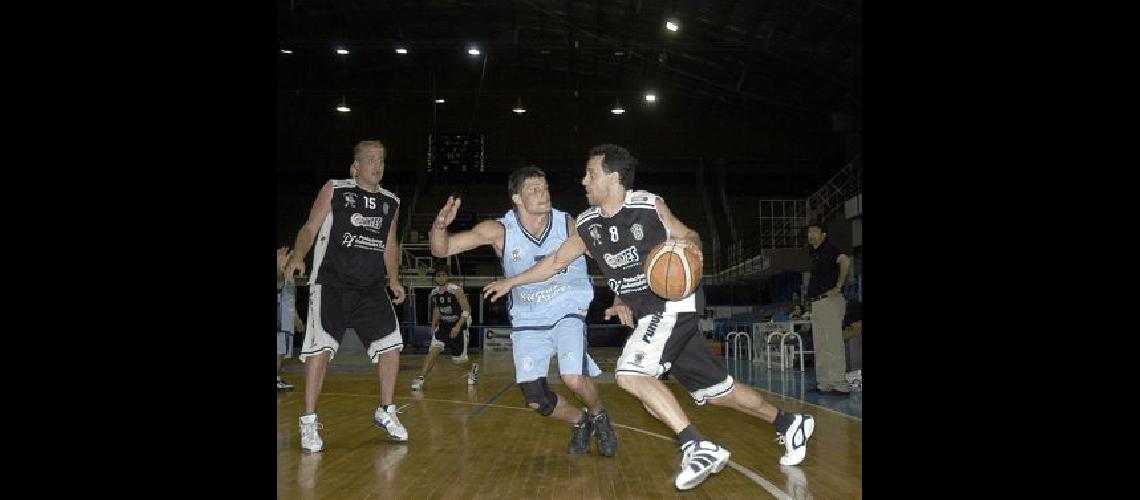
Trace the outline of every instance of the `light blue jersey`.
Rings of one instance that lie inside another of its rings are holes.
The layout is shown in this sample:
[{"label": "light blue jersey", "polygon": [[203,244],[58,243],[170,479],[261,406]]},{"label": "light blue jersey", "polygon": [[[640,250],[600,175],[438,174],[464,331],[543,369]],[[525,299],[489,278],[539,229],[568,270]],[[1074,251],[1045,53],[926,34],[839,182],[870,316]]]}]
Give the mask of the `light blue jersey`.
[{"label": "light blue jersey", "polygon": [[[542,282],[514,287],[511,291],[510,313],[513,329],[518,331],[533,327],[548,327],[567,315],[584,316],[593,298],[593,288],[588,276],[585,256],[580,256],[558,274]],[[567,238],[567,213],[553,208],[546,227],[540,235],[531,235],[522,226],[513,209],[497,220],[503,225],[505,230],[502,260],[505,276],[512,277],[527,270],[546,256],[554,253]]]},{"label": "light blue jersey", "polygon": [[[550,356],[557,355],[561,375],[586,375],[595,377],[601,374],[600,369],[587,351],[585,314],[593,297],[593,288],[588,276],[585,257],[581,256],[573,261],[567,268],[543,282],[514,287],[511,292],[509,312],[512,324],[513,354],[517,383],[537,380],[548,375]],[[505,275],[510,278],[527,270],[546,256],[555,252],[567,238],[567,213],[552,208],[552,213],[544,230],[538,236],[529,234],[522,226],[513,209],[498,220],[505,228],[502,262]]]}]

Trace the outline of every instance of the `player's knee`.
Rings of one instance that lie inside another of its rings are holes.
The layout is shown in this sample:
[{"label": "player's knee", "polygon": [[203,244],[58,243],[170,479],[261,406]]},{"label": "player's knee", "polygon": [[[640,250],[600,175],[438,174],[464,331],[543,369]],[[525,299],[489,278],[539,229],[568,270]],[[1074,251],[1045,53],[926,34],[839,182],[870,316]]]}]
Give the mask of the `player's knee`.
[{"label": "player's knee", "polygon": [[557,395],[550,390],[547,384],[545,377],[541,377],[536,380],[523,382],[518,384],[523,392],[524,398],[527,402],[528,406],[543,416],[549,416],[553,413],[558,401]]}]

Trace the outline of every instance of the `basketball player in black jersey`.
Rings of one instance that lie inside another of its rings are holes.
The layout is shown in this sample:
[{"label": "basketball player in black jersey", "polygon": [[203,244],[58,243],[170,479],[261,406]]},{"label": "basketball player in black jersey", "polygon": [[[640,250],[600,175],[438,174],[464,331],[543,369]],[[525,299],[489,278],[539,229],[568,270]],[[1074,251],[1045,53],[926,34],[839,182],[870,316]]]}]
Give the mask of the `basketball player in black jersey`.
[{"label": "basketball player in black jersey", "polygon": [[555,274],[583,253],[593,256],[615,293],[615,304],[606,311],[606,318],[617,315],[625,325],[634,328],[615,367],[617,384],[641,401],[649,413],[676,432],[683,454],[680,473],[675,477],[675,486],[683,491],[694,487],[724,467],[730,455],[729,450],[704,438],[693,426],[671,391],[657,377],[667,370],[690,392],[698,406],[709,402],[755,416],[775,426],[787,452],[779,459],[782,465],[798,465],[806,456],[806,443],[814,428],[814,419],[807,415],[785,413],[762,399],[758,393],[746,385],[737,383],[728,375],[723,360],[711,352],[703,335],[698,334],[697,311],[703,310],[703,288],[678,301],[666,301],[650,291],[642,266],[651,248],[668,239],[701,253],[701,237],[674,216],[662,199],[651,193],[631,190],[637,160],[621,146],[606,144],[591,148],[583,182],[591,207],[577,217],[577,230],[556,251],[522,274],[486,285],[485,296],[494,301],[515,286],[541,281]]},{"label": "basketball player in black jersey", "polygon": [[[453,363],[461,363],[467,360],[467,328],[470,322],[471,307],[462,288],[449,282],[449,273],[445,268],[436,269],[433,279],[438,286],[429,293],[429,306],[431,310],[431,326],[432,338],[427,356],[420,374],[412,380],[412,390],[421,390],[426,376],[432,369],[438,355],[446,348],[451,355]],[[477,363],[473,363],[468,373],[468,385],[474,385],[477,381],[479,367]]]},{"label": "basketball player in black jersey", "polygon": [[[324,185],[314,203],[308,220],[297,236],[293,253],[285,270],[285,277],[292,282],[295,271],[304,269],[303,261],[311,247],[315,248],[310,285],[310,304],[305,338],[299,358],[306,364],[305,397],[305,413],[300,417],[301,445],[305,452],[321,452],[325,446],[318,431],[321,426],[317,420],[316,405],[328,363],[336,351],[347,327],[351,326],[362,341],[372,362],[378,364],[378,376],[381,388],[380,405],[374,413],[372,422],[396,441],[407,441],[407,432],[398,419],[393,399],[402,341],[393,305],[403,303],[406,291],[399,281],[399,249],[395,237],[400,199],[379,185],[384,173],[385,147],[380,141],[362,141],[356,145],[350,171],[351,179],[331,180]],[[391,289],[395,299],[390,298],[387,289]]]}]

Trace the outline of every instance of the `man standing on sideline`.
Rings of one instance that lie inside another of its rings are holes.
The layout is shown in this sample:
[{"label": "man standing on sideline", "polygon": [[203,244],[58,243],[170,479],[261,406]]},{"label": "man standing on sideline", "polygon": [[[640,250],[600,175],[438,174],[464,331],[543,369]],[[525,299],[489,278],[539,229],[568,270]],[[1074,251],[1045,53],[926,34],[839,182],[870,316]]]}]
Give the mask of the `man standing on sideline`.
[{"label": "man standing on sideline", "polygon": [[807,234],[809,242],[813,249],[808,295],[811,307],[812,334],[815,353],[815,366],[817,389],[821,394],[849,394],[851,389],[845,378],[846,373],[845,352],[842,330],[842,325],[846,307],[845,299],[841,291],[847,277],[850,264],[848,256],[842,253],[826,239],[827,234],[822,226],[817,223],[808,226]]}]

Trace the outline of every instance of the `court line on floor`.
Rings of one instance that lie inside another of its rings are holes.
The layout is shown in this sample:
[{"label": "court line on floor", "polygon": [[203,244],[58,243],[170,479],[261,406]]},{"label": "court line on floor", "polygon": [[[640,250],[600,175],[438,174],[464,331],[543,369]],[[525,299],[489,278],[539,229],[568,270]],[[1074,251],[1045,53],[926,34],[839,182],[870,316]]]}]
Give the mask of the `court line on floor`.
[{"label": "court line on floor", "polygon": [[816,407],[834,414],[850,418],[857,421],[862,422],[861,418],[810,402],[802,399],[772,391],[755,386],[749,386],[754,389],[773,395],[779,396],[786,399],[791,399],[810,406]]},{"label": "court line on floor", "polygon": [[[729,459],[728,465],[763,488],[772,495],[781,500],[792,500],[791,496],[781,490],[759,474]],[[534,411],[527,407],[523,407],[500,405],[491,403],[514,384],[510,383],[502,390],[487,402],[481,403],[444,399],[408,397],[397,396],[393,399],[402,400],[444,402],[463,405],[480,406],[484,408],[489,407],[529,411]],[[675,443],[675,439],[649,431],[623,424],[613,423],[613,427],[619,427]],[[376,395],[371,395],[344,393],[322,393],[322,396],[341,396],[374,398]]]},{"label": "court line on floor", "polygon": [[511,387],[515,385],[514,383],[509,383],[488,400],[482,404],[475,410],[466,417],[469,418],[473,418],[479,415],[482,411],[486,409],[488,405],[492,403],[508,391]]}]

